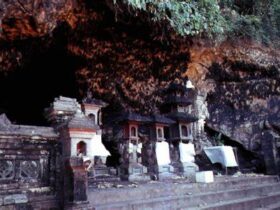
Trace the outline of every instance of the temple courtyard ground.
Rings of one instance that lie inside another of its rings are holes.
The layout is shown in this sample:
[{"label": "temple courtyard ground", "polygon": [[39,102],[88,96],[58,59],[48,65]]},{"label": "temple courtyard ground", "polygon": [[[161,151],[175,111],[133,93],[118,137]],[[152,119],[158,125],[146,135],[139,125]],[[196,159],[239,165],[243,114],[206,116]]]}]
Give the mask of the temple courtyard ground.
[{"label": "temple courtyard ground", "polygon": [[239,174],[232,176],[214,176],[214,183],[194,183],[187,179],[180,178],[162,181],[138,182],[119,182],[111,183],[105,182],[98,184],[98,188],[89,187],[88,199],[93,209],[98,210],[180,210],[197,209],[220,210],[224,209],[228,210],[232,209],[236,210],[269,209],[280,209],[280,184],[278,176],[270,176],[251,174]]}]

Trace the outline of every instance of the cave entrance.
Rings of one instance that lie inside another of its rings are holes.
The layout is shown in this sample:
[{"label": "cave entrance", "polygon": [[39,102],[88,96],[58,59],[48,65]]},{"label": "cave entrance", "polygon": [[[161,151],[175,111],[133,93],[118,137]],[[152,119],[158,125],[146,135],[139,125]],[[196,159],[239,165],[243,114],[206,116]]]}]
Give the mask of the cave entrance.
[{"label": "cave entrance", "polygon": [[[40,47],[30,47],[31,54],[29,59],[18,69],[10,73],[6,76],[0,75],[0,114],[5,112],[13,123],[21,124],[48,125],[43,115],[44,108],[48,107],[53,100],[60,95],[70,97],[74,97],[79,99],[79,89],[76,78],[75,73],[81,63],[79,58],[71,56],[67,51],[67,47],[66,38],[58,33],[57,34],[54,42],[46,49],[40,49]],[[28,46],[28,43],[22,43],[22,46]]]}]

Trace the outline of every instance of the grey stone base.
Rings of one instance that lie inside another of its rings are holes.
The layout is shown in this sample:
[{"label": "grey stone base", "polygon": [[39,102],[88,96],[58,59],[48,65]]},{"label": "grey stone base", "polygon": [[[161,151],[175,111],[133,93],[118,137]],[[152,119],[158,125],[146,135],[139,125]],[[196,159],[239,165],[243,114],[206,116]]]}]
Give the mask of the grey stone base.
[{"label": "grey stone base", "polygon": [[97,181],[97,182],[104,181],[109,181],[107,182],[114,181],[119,181],[120,179],[115,168],[111,167],[101,166],[95,166],[97,167],[93,167],[92,171],[89,172],[88,175],[90,181],[92,182]]},{"label": "grey stone base", "polygon": [[18,204],[27,203],[28,201],[27,195],[25,194],[12,194],[14,195],[9,195],[2,197],[0,197],[0,207],[2,204],[5,205]]},{"label": "grey stone base", "polygon": [[145,181],[149,181],[151,180],[150,175],[146,174],[131,174],[133,175],[129,175],[127,179],[128,181],[132,182]]},{"label": "grey stone base", "polygon": [[195,178],[197,170],[196,171],[196,167],[184,167],[183,169],[182,176],[183,176],[189,179],[190,181],[195,182]]},{"label": "grey stone base", "polygon": [[150,179],[150,175],[149,175],[146,167],[138,163],[132,163],[130,164],[129,164],[128,168],[122,167],[120,169],[121,180],[130,181],[149,181]]},{"label": "grey stone base", "polygon": [[106,182],[116,182],[120,181],[120,177],[118,176],[117,171],[115,168],[109,167],[96,167],[91,171],[89,172],[88,177],[88,184],[89,186],[94,188],[98,186],[99,183]]},{"label": "grey stone base", "polygon": [[163,172],[165,173],[159,173],[158,176],[158,180],[162,181],[170,179],[174,179],[179,176],[173,173]]},{"label": "grey stone base", "polygon": [[90,205],[88,201],[84,202],[79,202],[71,203],[67,204],[64,208],[66,210],[91,210],[93,209],[91,205]]},{"label": "grey stone base", "polygon": [[160,165],[162,166],[158,166],[158,174],[157,176],[158,180],[163,180],[175,178],[177,177],[177,174],[174,173],[174,167],[170,165]]},{"label": "grey stone base", "polygon": [[189,179],[190,181],[195,182],[195,175],[198,170],[199,172],[199,170],[198,166],[194,163],[182,163],[181,174],[181,176],[183,176]]},{"label": "grey stone base", "polygon": [[175,162],[177,163],[172,163],[172,165],[174,168],[174,173],[178,175],[178,176],[182,176],[189,179],[189,180],[194,181],[195,181],[195,173],[199,170],[198,166],[194,163],[187,163]]}]

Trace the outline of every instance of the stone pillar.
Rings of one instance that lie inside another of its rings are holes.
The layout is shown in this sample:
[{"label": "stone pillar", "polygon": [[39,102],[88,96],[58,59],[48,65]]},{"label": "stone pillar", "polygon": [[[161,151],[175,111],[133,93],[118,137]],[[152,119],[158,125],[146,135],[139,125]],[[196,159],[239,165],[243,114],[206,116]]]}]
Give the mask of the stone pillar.
[{"label": "stone pillar", "polygon": [[156,157],[155,146],[155,142],[149,141],[147,136],[146,138],[145,136],[145,140],[143,144],[142,155],[142,162],[147,168],[150,175],[153,180],[156,180],[157,178],[158,170]]},{"label": "stone pillar", "polygon": [[195,163],[195,153],[194,144],[190,143],[179,142],[180,160],[181,165],[182,163],[181,174],[181,175],[188,178],[189,180],[194,181],[195,181],[195,174],[198,170],[198,166]]},{"label": "stone pillar", "polygon": [[[119,150],[121,155],[121,159],[120,174],[122,180],[135,181],[149,181],[150,177],[147,173],[148,171],[146,167],[142,165],[142,150],[138,141],[134,141],[130,139],[123,139],[123,140],[119,142]],[[137,155],[140,154],[140,158],[139,155]]]},{"label": "stone pillar", "polygon": [[207,106],[208,106],[206,99],[207,95],[205,93],[199,92],[198,92],[195,99],[194,104],[193,113],[198,117],[198,121],[194,122],[193,132],[194,139],[193,143],[194,143],[197,153],[198,152],[202,151],[204,147],[212,146],[212,145],[207,136],[204,130],[205,121],[208,117],[209,119],[209,114]]},{"label": "stone pillar", "polygon": [[157,166],[156,164],[157,169],[156,171],[158,172],[157,177],[158,180],[162,180],[174,178],[177,176],[174,172],[174,168],[171,164],[170,151],[169,144],[165,141],[158,141],[156,142],[155,143],[155,155]]},{"label": "stone pillar", "polygon": [[271,175],[279,173],[279,170],[277,162],[278,158],[278,153],[276,145],[276,140],[272,133],[269,131],[264,131],[261,136],[261,144],[262,152],[264,156],[264,160],[266,169],[266,173]]},{"label": "stone pillar", "polygon": [[174,173],[178,174],[179,175],[181,170],[179,169],[183,166],[182,165],[180,161],[180,157],[179,144],[180,143],[179,140],[175,140],[177,141],[171,141],[167,143],[169,143],[170,157],[171,161],[171,165],[172,165],[174,169]]},{"label": "stone pillar", "polygon": [[64,182],[65,202],[64,209],[71,210],[81,210],[79,209],[87,210],[91,209],[91,208],[88,201],[88,179],[87,172],[84,167],[83,164],[83,159],[79,157],[70,157],[68,161],[66,161],[65,174]]}]

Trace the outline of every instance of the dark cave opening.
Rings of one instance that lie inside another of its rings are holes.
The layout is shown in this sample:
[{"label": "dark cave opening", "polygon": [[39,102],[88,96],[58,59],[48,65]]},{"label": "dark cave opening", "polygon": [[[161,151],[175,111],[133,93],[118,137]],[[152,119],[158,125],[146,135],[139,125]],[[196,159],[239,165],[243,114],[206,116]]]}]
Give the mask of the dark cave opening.
[{"label": "dark cave opening", "polygon": [[[264,173],[265,171],[264,164],[262,158],[252,151],[248,150],[239,142],[222,133],[221,134],[221,136],[219,140],[223,145],[228,146],[232,146],[233,148],[237,148],[237,160],[241,171],[246,173],[248,171],[253,171],[257,173]],[[205,131],[210,138],[214,141],[216,141],[212,143],[217,144],[217,136],[221,132],[219,132],[210,126],[209,125],[205,125]]]},{"label": "dark cave opening", "polygon": [[60,95],[70,97],[80,98],[79,91],[75,71],[82,62],[79,58],[73,56],[68,53],[66,48],[67,40],[63,34],[57,32],[56,41],[50,44],[50,46],[46,49],[40,49],[40,47],[34,51],[27,62],[22,66],[6,76],[0,75],[0,113],[6,113],[8,117],[13,123],[18,124],[47,125],[46,119],[43,117],[44,108],[48,107],[53,100]]}]

